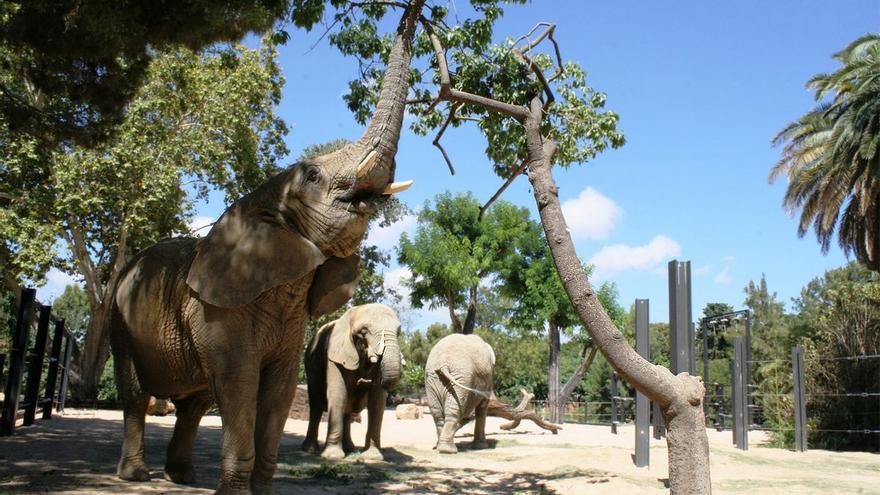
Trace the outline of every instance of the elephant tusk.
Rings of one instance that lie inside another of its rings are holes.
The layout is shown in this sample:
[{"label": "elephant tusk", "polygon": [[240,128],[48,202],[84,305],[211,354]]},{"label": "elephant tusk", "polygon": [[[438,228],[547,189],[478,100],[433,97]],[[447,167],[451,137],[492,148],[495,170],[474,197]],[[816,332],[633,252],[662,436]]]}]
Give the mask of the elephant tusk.
[{"label": "elephant tusk", "polygon": [[395,182],[390,184],[386,186],[382,193],[384,195],[389,195],[404,191],[408,189],[414,182],[411,180],[400,182]]},{"label": "elephant tusk", "polygon": [[360,178],[367,174],[372,168],[376,161],[378,157],[378,153],[375,149],[370,151],[357,167],[356,177]]},{"label": "elephant tusk", "polygon": [[371,363],[376,363],[378,361],[378,357],[375,355],[371,355],[369,359]]}]

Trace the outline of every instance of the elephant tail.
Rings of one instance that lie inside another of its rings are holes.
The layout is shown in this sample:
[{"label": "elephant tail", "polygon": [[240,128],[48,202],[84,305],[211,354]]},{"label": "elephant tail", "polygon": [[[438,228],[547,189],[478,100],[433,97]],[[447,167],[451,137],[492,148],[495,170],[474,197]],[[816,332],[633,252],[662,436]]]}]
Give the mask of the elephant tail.
[{"label": "elephant tail", "polygon": [[442,378],[444,378],[456,386],[476,394],[487,399],[491,399],[492,391],[485,391],[472,388],[465,385],[458,381],[446,366],[444,366],[435,370],[435,373]]}]

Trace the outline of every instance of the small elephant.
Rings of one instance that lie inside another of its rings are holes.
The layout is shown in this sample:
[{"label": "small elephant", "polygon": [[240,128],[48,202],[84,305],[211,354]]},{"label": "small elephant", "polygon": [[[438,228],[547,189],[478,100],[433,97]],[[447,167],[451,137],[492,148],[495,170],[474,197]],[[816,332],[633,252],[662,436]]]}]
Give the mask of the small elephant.
[{"label": "small elephant", "polygon": [[382,460],[380,437],[386,395],[400,379],[402,358],[398,343],[400,323],[395,312],[387,306],[380,304],[367,304],[351,308],[337,320],[326,324],[315,333],[306,349],[305,360],[309,397],[310,417],[307,435],[302,445],[303,451],[314,452],[318,450],[318,428],[323,411],[329,412],[326,444],[322,454],[324,458],[337,459],[354,450],[350,429],[352,413],[358,413],[368,407],[368,426],[362,458],[369,460]]},{"label": "small elephant", "polygon": [[493,388],[493,375],[495,363],[495,355],[493,349],[477,335],[452,334],[441,339],[432,349],[427,359],[425,385],[430,410],[436,424],[438,441],[435,448],[442,453],[457,453],[453,438],[456,431],[475,415],[474,441],[471,448],[477,449],[486,448],[485,425],[487,411]]}]

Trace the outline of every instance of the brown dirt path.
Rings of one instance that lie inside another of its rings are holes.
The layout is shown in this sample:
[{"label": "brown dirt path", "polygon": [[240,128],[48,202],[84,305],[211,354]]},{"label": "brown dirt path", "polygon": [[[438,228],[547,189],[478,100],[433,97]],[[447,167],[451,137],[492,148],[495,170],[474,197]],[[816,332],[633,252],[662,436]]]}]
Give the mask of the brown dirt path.
[{"label": "brown dirt path", "polygon": [[[619,427],[619,435],[611,435],[609,427],[568,425],[556,436],[528,424],[513,433],[500,430],[501,419],[488,418],[487,431],[492,448],[482,451],[467,450],[472,427],[464,427],[457,438],[460,450],[458,455],[440,455],[431,450],[436,435],[430,417],[406,421],[396,420],[393,411],[387,411],[382,434],[387,463],[360,464],[355,454],[342,463],[328,463],[298,450],[307,422],[288,420],[280,453],[281,463],[275,480],[279,493],[340,494],[418,493],[469,494],[509,493],[534,494],[664,494],[667,465],[665,441],[651,441],[651,467],[643,470],[632,466],[633,427]],[[174,417],[147,418],[147,460],[154,473],[150,483],[125,483],[114,477],[122,429],[121,412],[77,410],[55,419],[17,430],[16,436],[0,438],[0,493],[94,493],[211,493],[217,480],[221,432],[219,417],[204,418],[195,453],[198,481],[194,486],[175,485],[162,479],[163,453],[171,434]],[[713,489],[715,494],[880,494],[880,455],[864,453],[839,453],[817,450],[801,453],[753,446],[761,440],[760,434],[751,434],[752,449],[742,453],[731,446],[731,433],[710,431]],[[354,424],[353,433],[356,443],[364,436],[364,425]]]}]

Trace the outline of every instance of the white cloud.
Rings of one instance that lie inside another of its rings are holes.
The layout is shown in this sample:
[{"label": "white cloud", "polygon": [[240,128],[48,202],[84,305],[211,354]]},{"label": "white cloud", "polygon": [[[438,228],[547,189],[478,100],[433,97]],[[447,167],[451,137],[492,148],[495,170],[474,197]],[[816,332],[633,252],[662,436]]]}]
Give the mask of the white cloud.
[{"label": "white cloud", "polygon": [[730,263],[736,260],[735,256],[731,255],[727,255],[722,258],[721,259],[722,262],[726,263]]},{"label": "white cloud", "polygon": [[714,264],[708,264],[696,268],[692,271],[694,276],[704,276],[708,275],[712,272],[714,268]]},{"label": "white cloud", "polygon": [[605,280],[612,274],[631,269],[651,271],[655,273],[666,274],[662,262],[681,254],[681,247],[677,242],[667,236],[657,235],[649,243],[641,246],[632,246],[624,244],[617,244],[604,247],[589,260],[590,264],[594,265],[594,278],[598,280]]},{"label": "white cloud", "polygon": [[189,221],[187,225],[189,229],[189,235],[200,237],[205,236],[209,232],[210,228],[217,219],[207,216],[195,216]]},{"label": "white cloud", "polygon": [[565,201],[561,206],[569,229],[572,236],[590,239],[607,239],[615,223],[622,214],[621,208],[612,200],[591,187],[587,187],[576,198]]},{"label": "white cloud", "polygon": [[417,215],[411,214],[403,217],[398,221],[386,227],[378,227],[371,229],[366,240],[366,244],[371,245],[375,245],[381,249],[386,250],[398,245],[400,236],[403,232],[407,232],[417,224]]},{"label": "white cloud", "polygon": [[726,285],[730,284],[732,281],[732,277],[730,274],[730,267],[725,265],[724,269],[715,276],[714,281],[719,284]]},{"label": "white cloud", "polygon": [[62,294],[66,285],[81,285],[78,278],[61,271],[55,268],[51,268],[47,273],[46,277],[47,281],[45,285],[38,290],[37,297],[39,300],[45,303],[53,300]]}]

